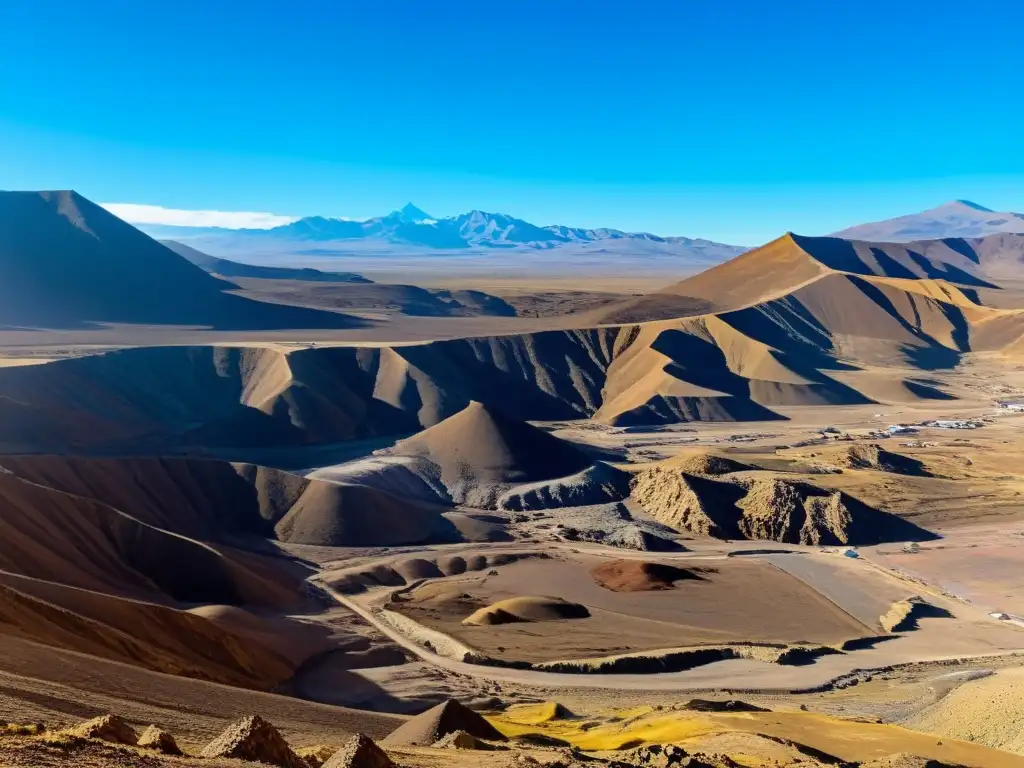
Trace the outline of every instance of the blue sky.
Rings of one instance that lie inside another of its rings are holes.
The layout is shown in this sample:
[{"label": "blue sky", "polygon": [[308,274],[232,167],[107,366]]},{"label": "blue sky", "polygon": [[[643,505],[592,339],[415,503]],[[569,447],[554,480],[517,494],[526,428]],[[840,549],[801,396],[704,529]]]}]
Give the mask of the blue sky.
[{"label": "blue sky", "polygon": [[133,0],[4,0],[0,5],[0,188],[74,188],[95,200],[188,209],[367,217],[413,201],[438,217],[476,208],[506,212],[539,223],[618,227],[754,244],[789,229],[814,235],[964,197],[1000,210],[1024,210],[1024,114],[1018,34],[1024,27],[1024,3],[1013,2],[789,0],[696,2],[521,0],[513,3],[404,0],[180,1],[170,4]]}]

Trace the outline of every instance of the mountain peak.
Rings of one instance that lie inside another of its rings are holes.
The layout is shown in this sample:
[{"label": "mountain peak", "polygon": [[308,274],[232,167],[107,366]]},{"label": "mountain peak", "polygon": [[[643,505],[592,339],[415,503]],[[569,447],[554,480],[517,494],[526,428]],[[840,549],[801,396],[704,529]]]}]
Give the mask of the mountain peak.
[{"label": "mountain peak", "polygon": [[921,212],[905,215],[890,219],[862,224],[842,230],[834,235],[842,238],[881,242],[909,242],[945,238],[974,238],[1000,233],[1024,234],[1024,215],[1011,212],[997,212],[968,200],[958,199]]},{"label": "mountain peak", "polygon": [[[541,227],[509,214],[477,209],[438,219],[410,202],[384,215],[360,220],[308,216],[269,229],[232,231],[207,228],[196,229],[194,233],[159,231],[159,236],[178,240],[202,237],[273,238],[275,250],[284,248],[286,243],[293,242],[298,250],[304,242],[367,241],[368,252],[381,253],[381,249],[415,247],[442,250],[487,249],[515,249],[531,251],[569,246],[577,251],[589,249],[596,253],[679,253],[697,258],[702,262],[731,258],[747,249],[707,241],[682,238],[662,238],[644,233],[631,233],[608,228],[588,229],[559,226]],[[346,253],[358,246],[350,244],[343,247]]]},{"label": "mountain peak", "polygon": [[988,213],[992,213],[993,210],[968,200],[962,199],[957,199],[939,207],[946,208],[967,208],[976,211]]},{"label": "mountain peak", "polygon": [[430,215],[410,202],[401,208],[393,212],[392,215],[406,223],[415,223],[434,219]]}]

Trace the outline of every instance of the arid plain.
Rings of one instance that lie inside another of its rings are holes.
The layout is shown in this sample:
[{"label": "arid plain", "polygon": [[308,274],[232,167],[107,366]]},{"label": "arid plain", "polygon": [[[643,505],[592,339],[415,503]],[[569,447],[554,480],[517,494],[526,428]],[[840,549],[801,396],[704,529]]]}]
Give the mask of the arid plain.
[{"label": "arid plain", "polygon": [[[1024,536],[1024,295],[1019,290],[1024,234],[888,243],[789,234],[703,270],[660,257],[640,267],[589,253],[572,274],[544,270],[541,257],[506,268],[458,258],[367,270],[350,259],[284,268],[226,262],[179,243],[161,244],[74,193],[0,193],[0,260],[8,276],[0,332],[0,715],[11,725],[0,737],[0,762],[15,765],[227,765],[244,756],[285,765],[518,765],[1023,765],[1024,588],[1019,574]],[[109,714],[173,733],[186,756],[169,756],[101,729],[73,732],[82,721]],[[247,754],[207,744],[234,722],[254,714],[277,727],[239,726],[262,749]],[[379,742],[385,753],[349,742],[358,732]]]}]

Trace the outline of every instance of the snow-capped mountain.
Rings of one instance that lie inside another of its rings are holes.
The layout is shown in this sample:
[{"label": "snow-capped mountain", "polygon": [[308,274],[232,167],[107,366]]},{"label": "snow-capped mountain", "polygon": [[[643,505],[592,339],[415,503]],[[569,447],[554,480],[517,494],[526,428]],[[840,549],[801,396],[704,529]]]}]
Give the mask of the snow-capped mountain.
[{"label": "snow-capped mountain", "polygon": [[898,242],[957,237],[970,238],[1002,233],[1024,234],[1024,213],[998,212],[966,200],[955,200],[925,211],[882,221],[862,224],[845,229],[834,234],[843,238],[885,242]]},{"label": "snow-capped mountain", "polygon": [[305,217],[275,228],[259,230],[195,229],[139,226],[156,237],[171,238],[180,241],[201,240],[204,250],[215,253],[220,249],[235,251],[246,247],[264,250],[272,247],[277,251],[328,250],[348,255],[420,250],[469,252],[473,251],[565,249],[598,253],[606,249],[617,254],[644,254],[695,256],[707,261],[723,261],[747,249],[706,240],[678,237],[662,237],[648,233],[633,233],[607,228],[588,229],[558,225],[542,226],[505,214],[477,210],[451,217],[437,218],[410,203],[386,215],[361,221],[317,216]]}]

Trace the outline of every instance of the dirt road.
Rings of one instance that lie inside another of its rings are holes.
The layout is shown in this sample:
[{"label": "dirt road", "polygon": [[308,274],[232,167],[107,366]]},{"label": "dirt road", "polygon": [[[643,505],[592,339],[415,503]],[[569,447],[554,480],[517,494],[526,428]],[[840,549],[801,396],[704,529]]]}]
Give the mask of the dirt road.
[{"label": "dirt road", "polygon": [[739,659],[723,661],[676,673],[596,675],[556,673],[476,665],[444,657],[418,644],[383,621],[370,610],[347,596],[314,579],[315,583],[342,605],[360,616],[381,633],[426,663],[453,673],[490,681],[551,688],[581,688],[646,691],[701,691],[726,689],[736,691],[791,692],[819,688],[855,670],[867,670],[925,661],[994,657],[1024,652],[1024,629],[1019,634],[1010,630],[995,643],[985,635],[968,634],[956,645],[943,647],[922,632],[912,633],[881,644],[875,648],[818,658],[814,664],[796,667]]}]

